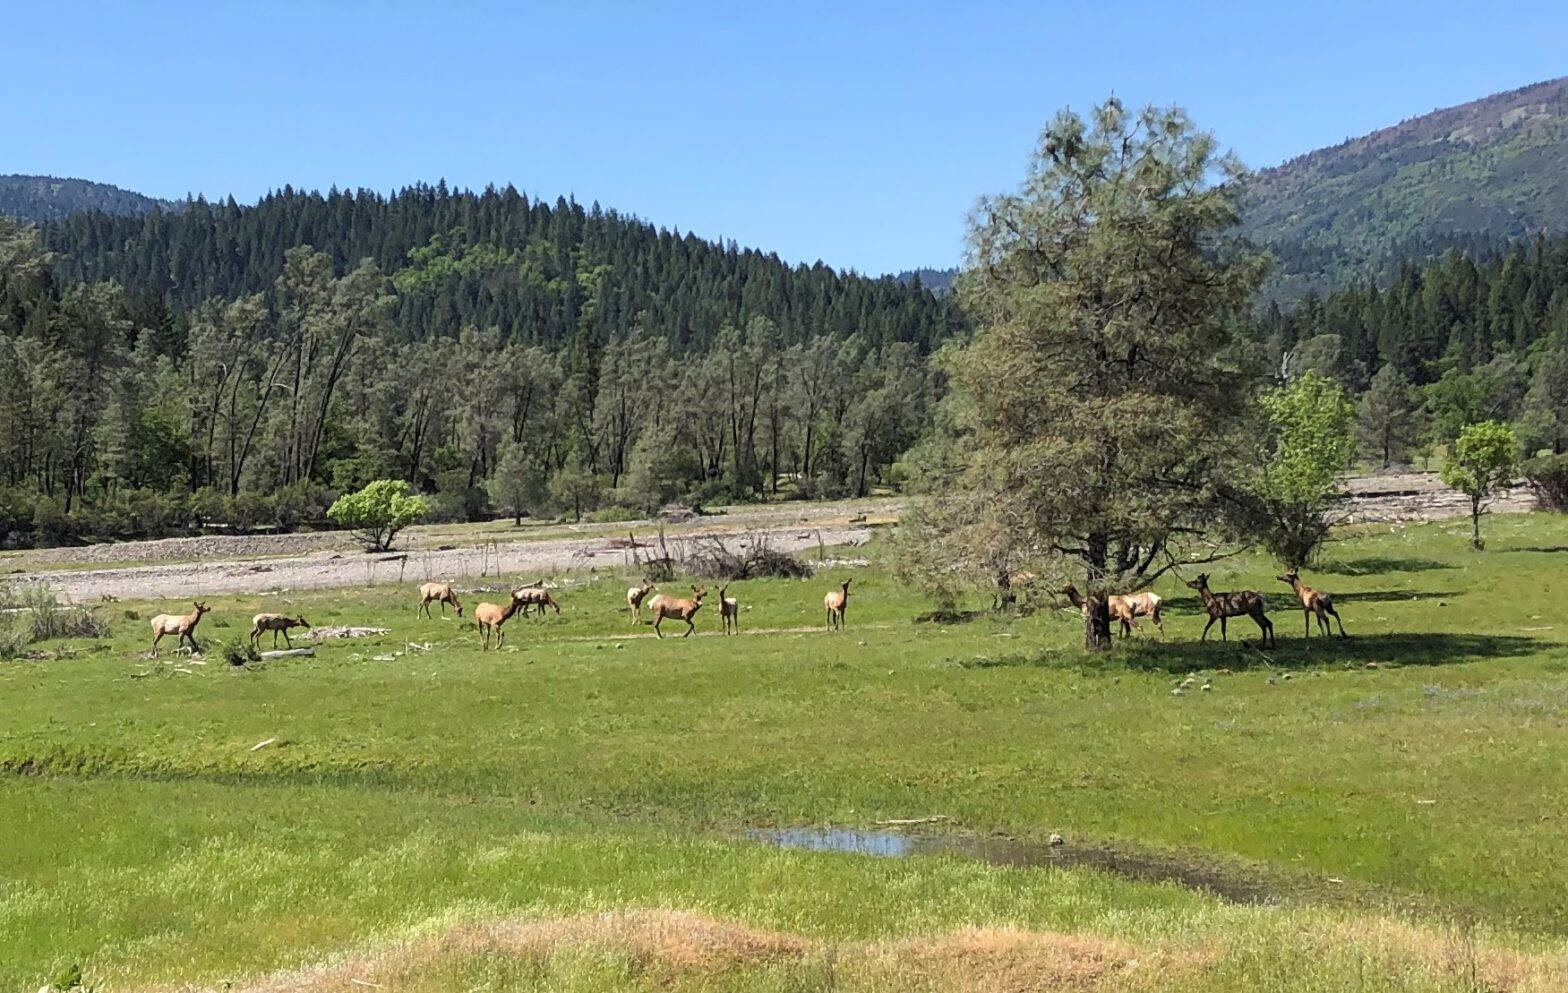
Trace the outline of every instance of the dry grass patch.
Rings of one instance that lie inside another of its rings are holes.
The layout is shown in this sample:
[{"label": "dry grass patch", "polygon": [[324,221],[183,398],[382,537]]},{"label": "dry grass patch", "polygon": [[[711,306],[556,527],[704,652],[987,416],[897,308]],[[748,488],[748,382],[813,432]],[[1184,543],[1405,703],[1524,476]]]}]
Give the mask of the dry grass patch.
[{"label": "dry grass patch", "polygon": [[1344,941],[1369,953],[1373,958],[1399,964],[1405,968],[1457,981],[1469,988],[1490,993],[1560,993],[1568,989],[1568,952],[1532,954],[1489,946],[1486,937],[1460,929],[1432,930],[1389,919],[1368,919],[1344,925],[1332,934],[1332,940]]},{"label": "dry grass patch", "polygon": [[[786,933],[756,929],[689,912],[665,910],[630,910],[583,916],[457,925],[434,935],[344,955],[324,964],[273,973],[229,988],[234,993],[336,993],[380,987],[388,989],[426,989],[426,979],[460,962],[518,961],[546,970],[560,955],[585,953],[624,963],[627,974],[654,978],[661,985],[713,978],[741,971],[800,968],[832,972],[850,988],[917,988],[962,991],[1073,991],[1097,989],[1110,976],[1134,968],[1169,968],[1179,964],[1168,956],[1148,954],[1124,943],[1081,936],[1003,929],[972,929],[925,938],[836,944]],[[182,993],[204,992],[215,987],[187,986]]]}]

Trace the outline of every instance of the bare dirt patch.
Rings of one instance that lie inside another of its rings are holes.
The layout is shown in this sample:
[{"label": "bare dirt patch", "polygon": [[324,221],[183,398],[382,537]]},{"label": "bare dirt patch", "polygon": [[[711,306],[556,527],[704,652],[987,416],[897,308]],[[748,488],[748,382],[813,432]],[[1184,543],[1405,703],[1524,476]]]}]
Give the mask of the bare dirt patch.
[{"label": "bare dirt patch", "polygon": [[[285,536],[247,539],[215,538],[177,539],[183,556],[196,559],[175,564],[126,566],[98,569],[66,569],[17,574],[18,580],[45,583],[65,598],[78,602],[106,599],[183,599],[209,595],[372,585],[391,582],[460,581],[522,576],[530,579],[571,569],[626,568],[634,561],[623,534],[420,549],[389,555],[334,551],[259,560],[223,560],[238,542],[262,542],[242,547],[272,549],[291,538],[324,538],[328,536]],[[707,535],[722,535],[734,542],[763,536],[775,551],[806,554],[821,547],[864,543],[872,524],[796,524],[786,527],[745,529],[739,522],[726,522],[722,527],[670,537],[671,545],[694,542]],[[115,549],[122,562],[129,545],[95,546]]]}]

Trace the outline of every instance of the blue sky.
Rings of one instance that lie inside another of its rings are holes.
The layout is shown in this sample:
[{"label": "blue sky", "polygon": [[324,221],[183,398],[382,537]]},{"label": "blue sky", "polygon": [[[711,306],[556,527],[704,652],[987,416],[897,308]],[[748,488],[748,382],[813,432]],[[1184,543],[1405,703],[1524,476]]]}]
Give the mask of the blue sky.
[{"label": "blue sky", "polygon": [[568,194],[698,234],[872,273],[959,261],[966,213],[978,195],[1015,186],[1041,127],[1060,106],[1084,109],[1113,91],[1128,103],[1177,103],[1258,168],[1444,106],[1568,73],[1568,3],[1171,3],[557,3],[14,3],[5,8],[6,112],[0,130],[0,172],[44,173],[100,180],[166,198],[193,192],[248,201],[278,186],[391,188],[421,180],[473,187],[510,182],[531,195]]}]

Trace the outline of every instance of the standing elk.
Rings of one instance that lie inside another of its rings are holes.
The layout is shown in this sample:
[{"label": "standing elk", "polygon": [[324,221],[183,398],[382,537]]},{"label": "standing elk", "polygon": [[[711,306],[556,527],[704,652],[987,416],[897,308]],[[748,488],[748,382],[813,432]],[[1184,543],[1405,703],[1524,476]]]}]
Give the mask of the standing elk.
[{"label": "standing elk", "polygon": [[662,638],[661,623],[664,618],[673,617],[685,621],[688,625],[688,629],[681,637],[688,637],[694,630],[693,617],[700,608],[707,591],[694,586],[692,599],[679,599],[660,594],[655,596],[648,604],[653,616],[653,624],[657,636]]},{"label": "standing elk", "polygon": [[824,596],[824,605],[827,615],[827,620],[830,630],[841,630],[845,624],[845,613],[850,584],[852,580],[847,579],[842,582],[838,591],[831,591]]},{"label": "standing elk", "polygon": [[727,598],[726,593],[728,586],[720,586],[718,593],[724,634],[738,633],[738,601],[734,598]]},{"label": "standing elk", "polygon": [[1163,598],[1150,591],[1140,593],[1123,595],[1113,595],[1108,598],[1108,604],[1111,615],[1120,622],[1122,634],[1127,637],[1137,625],[1137,617],[1148,616],[1153,622],[1163,638],[1165,634],[1161,614]]},{"label": "standing elk", "polygon": [[[1118,622],[1123,637],[1128,637],[1137,626],[1137,617],[1150,616],[1164,637],[1163,623],[1160,614],[1163,599],[1150,591],[1136,594],[1106,596],[1107,611],[1111,619]],[[1068,581],[1062,591],[1077,608],[1087,616],[1087,604],[1072,583]]]},{"label": "standing elk", "polygon": [[634,626],[641,623],[641,608],[643,601],[654,588],[654,583],[649,579],[645,578],[641,585],[628,588],[626,595],[626,600]]},{"label": "standing elk", "polygon": [[1200,640],[1205,642],[1209,629],[1218,620],[1222,631],[1222,640],[1228,640],[1226,633],[1226,622],[1228,618],[1246,615],[1251,617],[1259,627],[1264,646],[1277,645],[1272,622],[1266,617],[1264,597],[1257,592],[1249,590],[1218,594],[1213,593],[1208,586],[1209,575],[1204,573],[1184,585],[1199,592],[1209,617]]},{"label": "standing elk", "polygon": [[512,591],[512,600],[519,605],[526,617],[531,607],[537,607],[541,618],[547,606],[554,608],[555,612],[559,615],[561,611],[560,605],[547,590],[538,585],[517,588]]},{"label": "standing elk", "polygon": [[1277,579],[1290,585],[1300,601],[1304,614],[1304,629],[1306,637],[1310,637],[1311,619],[1315,614],[1321,634],[1332,637],[1332,631],[1326,617],[1332,615],[1338,624],[1341,638],[1348,638],[1331,596],[1307,586],[1300,581],[1297,569],[1293,568]]},{"label": "standing elk", "polygon": [[174,615],[160,614],[152,618],[151,625],[154,636],[151,648],[152,655],[156,657],[160,640],[164,635],[177,635],[177,643],[189,642],[192,654],[200,654],[201,651],[193,636],[193,632],[202,617],[209,609],[205,602],[194,602],[194,612],[186,615]]},{"label": "standing elk", "polygon": [[273,635],[273,647],[276,648],[278,634],[282,633],[288,648],[292,650],[292,643],[289,634],[289,628],[302,627],[308,630],[312,627],[303,616],[292,618],[286,615],[273,613],[261,613],[253,616],[253,628],[250,634],[250,640],[253,646],[259,648],[259,639],[263,632],[271,631]]},{"label": "standing elk", "polygon": [[503,626],[523,605],[513,597],[504,608],[495,604],[483,602],[475,606],[473,613],[474,620],[483,640],[482,650],[488,650],[491,632],[496,634],[496,648],[500,649],[504,644],[504,633]]},{"label": "standing elk", "polygon": [[456,614],[460,619],[463,615],[463,608],[456,595],[449,584],[441,583],[426,583],[420,586],[420,604],[415,612],[422,611],[427,618],[431,617],[429,606],[429,602],[439,602],[442,616],[444,617],[446,604],[451,604],[455,609]]}]

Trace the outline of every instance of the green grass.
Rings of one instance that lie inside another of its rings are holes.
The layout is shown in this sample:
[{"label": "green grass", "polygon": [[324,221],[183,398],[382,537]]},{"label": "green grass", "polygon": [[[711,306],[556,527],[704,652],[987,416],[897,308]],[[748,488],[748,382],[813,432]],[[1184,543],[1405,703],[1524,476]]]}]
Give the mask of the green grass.
[{"label": "green grass", "polygon": [[[561,617],[512,619],[506,651],[482,653],[469,623],[415,618],[410,589],[386,586],[281,597],[217,597],[197,637],[214,650],[262,610],[302,611],[313,623],[386,623],[386,638],[317,645],[318,655],[232,670],[211,650],[205,666],[144,659],[146,617],[177,604],[114,604],[115,640],[60,660],[0,665],[0,814],[8,828],[0,854],[0,988],[35,988],[63,963],[125,986],[235,979],[463,921],[573,914],[628,907],[678,908],[827,942],[884,941],[978,925],[1070,931],[1160,951],[1210,949],[1194,989],[1268,989],[1270,976],[1301,977],[1299,989],[1355,989],[1350,952],[1325,937],[1368,915],[1412,915],[1427,936],[1470,921],[1488,945],[1558,948],[1568,935],[1567,840],[1558,815],[1568,797],[1568,651],[1551,594],[1568,583],[1568,521],[1532,514],[1487,520],[1488,553],[1469,554],[1461,522],[1358,532],[1305,579],[1334,593],[1352,640],[1301,639],[1301,616],[1265,561],[1242,559],[1213,570],[1216,590],[1248,585],[1267,592],[1282,644],[1265,656],[1234,639],[1255,636],[1249,620],[1233,623],[1231,644],[1196,644],[1202,622],[1190,591],[1169,580],[1168,644],[1146,636],[1100,659],[1080,652],[1081,622],[1065,612],[940,626],[910,620],[926,608],[877,567],[856,571],[846,634],[822,632],[821,595],[840,578],[732,584],[746,635],[723,639],[712,604],[698,614],[699,638],[655,640],[625,618],[624,577],[572,575]],[[935,814],[951,816],[959,830],[1160,850],[1262,880],[1292,909],[1226,907],[1205,896],[1085,872],[1006,870],[953,859],[894,861],[765,850],[730,840],[745,825],[868,824]],[[455,988],[617,988],[619,960],[547,964],[521,978],[492,955],[440,980]],[[1407,963],[1369,946],[1359,972],[1392,989],[1462,988],[1463,972]],[[814,959],[786,968],[749,964],[742,971],[749,988],[813,988]],[[1169,694],[1178,674],[1221,670],[1210,693]]]}]

